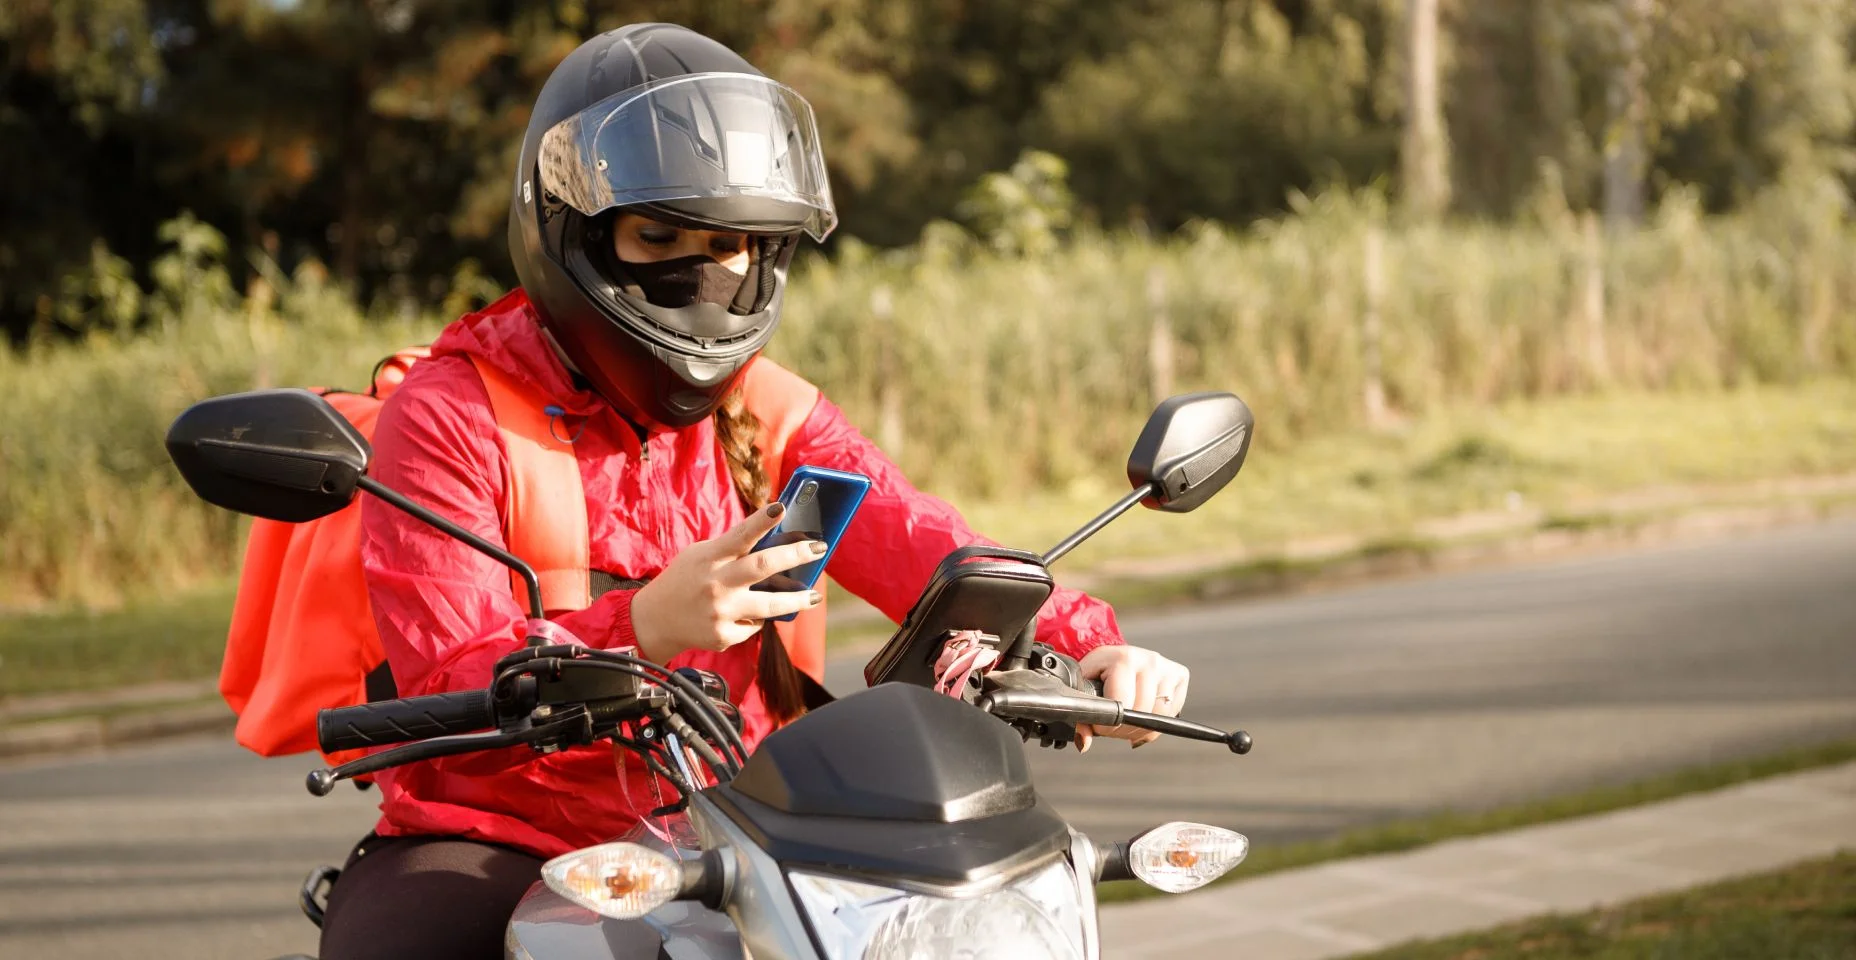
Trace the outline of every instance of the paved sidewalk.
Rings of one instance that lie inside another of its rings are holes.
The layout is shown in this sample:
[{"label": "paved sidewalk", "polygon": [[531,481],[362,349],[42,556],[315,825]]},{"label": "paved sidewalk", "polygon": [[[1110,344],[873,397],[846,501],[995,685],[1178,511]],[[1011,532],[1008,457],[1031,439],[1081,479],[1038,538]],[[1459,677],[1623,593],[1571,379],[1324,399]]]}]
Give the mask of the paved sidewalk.
[{"label": "paved sidewalk", "polygon": [[1743,784],[1607,814],[1438,844],[1406,853],[1343,860],[1242,881],[1194,894],[1102,909],[1103,956],[1124,960],[1169,959],[1319,960],[1379,949],[1408,941],[1477,930],[1540,914],[1576,912],[1856,849],[1856,762]]}]

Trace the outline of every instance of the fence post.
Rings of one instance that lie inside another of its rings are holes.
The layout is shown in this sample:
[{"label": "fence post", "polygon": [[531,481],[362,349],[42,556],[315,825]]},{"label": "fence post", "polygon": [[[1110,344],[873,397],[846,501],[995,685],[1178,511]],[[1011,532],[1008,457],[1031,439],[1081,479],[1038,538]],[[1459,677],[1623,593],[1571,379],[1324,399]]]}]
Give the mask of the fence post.
[{"label": "fence post", "polygon": [[1603,240],[1597,215],[1588,210],[1582,217],[1582,294],[1586,360],[1589,380],[1595,385],[1605,384],[1610,377],[1606,330],[1606,308]]},{"label": "fence post", "polygon": [[1382,307],[1385,286],[1384,265],[1384,232],[1378,224],[1368,227],[1365,237],[1364,262],[1364,289],[1365,299],[1362,323],[1363,373],[1363,401],[1366,420],[1370,429],[1384,428],[1389,422],[1383,375],[1382,344]]},{"label": "fence post", "polygon": [[1165,273],[1161,266],[1156,264],[1149,267],[1146,279],[1146,291],[1150,318],[1149,361],[1152,398],[1155,405],[1173,394],[1175,362],[1174,342],[1169,322]]},{"label": "fence post", "polygon": [[895,338],[898,329],[892,322],[894,310],[893,293],[886,284],[877,286],[871,293],[870,308],[877,332],[878,350],[878,419],[877,442],[893,461],[901,459],[905,437],[902,417],[901,376],[897,368]]}]

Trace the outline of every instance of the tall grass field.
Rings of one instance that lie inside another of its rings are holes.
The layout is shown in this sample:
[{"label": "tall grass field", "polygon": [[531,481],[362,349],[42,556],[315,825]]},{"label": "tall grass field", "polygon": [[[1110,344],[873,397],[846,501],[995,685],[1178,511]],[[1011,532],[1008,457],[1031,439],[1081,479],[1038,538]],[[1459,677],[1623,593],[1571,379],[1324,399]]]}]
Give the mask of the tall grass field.
[{"label": "tall grass field", "polygon": [[[813,380],[901,462],[917,485],[973,503],[1002,503],[1030,494],[1059,496],[1112,479],[1156,396],[1201,388],[1235,391],[1257,412],[1256,451],[1279,451],[1373,427],[1382,432],[1446,411],[1575,394],[1695,393],[1856,377],[1856,237],[1837,210],[1780,196],[1727,219],[1703,217],[1689,204],[1670,202],[1643,230],[1612,234],[1570,218],[1541,217],[1531,226],[1398,226],[1368,203],[1342,196],[1308,202],[1295,217],[1241,232],[1206,226],[1167,238],[1083,233],[1044,259],[1007,259],[946,239],[890,254],[855,247],[798,264],[772,355]],[[235,295],[218,263],[203,255],[163,281],[161,320],[130,332],[0,351],[0,608],[92,602],[223,577],[238,562],[239,520],[196,500],[169,465],[161,438],[179,410],[205,396],[269,385],[363,386],[377,358],[402,345],[429,341],[444,324],[440,316],[368,315],[311,275],[272,276],[259,295]]]}]

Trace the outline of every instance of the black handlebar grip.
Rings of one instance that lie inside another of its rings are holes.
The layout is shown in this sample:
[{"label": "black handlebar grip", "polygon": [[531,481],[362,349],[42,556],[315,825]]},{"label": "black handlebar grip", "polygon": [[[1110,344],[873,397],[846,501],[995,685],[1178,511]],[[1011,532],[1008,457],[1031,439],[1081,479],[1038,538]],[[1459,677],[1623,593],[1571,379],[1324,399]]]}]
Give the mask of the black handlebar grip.
[{"label": "black handlebar grip", "polygon": [[370,703],[320,711],[317,720],[318,743],[324,753],[419,740],[445,735],[467,733],[495,726],[496,720],[490,692],[486,690],[471,690]]}]

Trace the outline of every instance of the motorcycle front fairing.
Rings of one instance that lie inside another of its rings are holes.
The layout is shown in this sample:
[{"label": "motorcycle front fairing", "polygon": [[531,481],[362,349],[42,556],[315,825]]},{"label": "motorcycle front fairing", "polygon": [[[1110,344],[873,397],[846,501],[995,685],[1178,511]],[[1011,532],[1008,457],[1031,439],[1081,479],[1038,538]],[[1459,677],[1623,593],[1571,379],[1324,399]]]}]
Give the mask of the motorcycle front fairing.
[{"label": "motorcycle front fairing", "polygon": [[[1053,907],[1038,923],[1061,934],[1049,957],[1093,957],[1097,951],[1092,846],[1033,791],[1022,743],[1004,724],[956,700],[910,685],[884,684],[811,713],[768,738],[733,782],[703,791],[691,799],[686,821],[661,820],[627,838],[678,858],[694,858],[703,850],[725,850],[733,877],[725,915],[692,902],[669,903],[635,922],[604,919],[537,884],[519,905],[508,930],[508,956],[524,960],[628,960],[639,957],[714,960],[751,956],[759,960],[858,960],[867,944],[882,939],[881,920],[958,926],[967,921],[946,915],[1035,881]],[[840,921],[859,922],[855,906],[828,917],[817,901],[819,889],[873,892],[885,903],[871,908],[872,928],[848,932]],[[794,884],[797,876],[811,893],[811,907]]]}]

